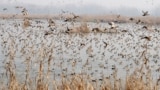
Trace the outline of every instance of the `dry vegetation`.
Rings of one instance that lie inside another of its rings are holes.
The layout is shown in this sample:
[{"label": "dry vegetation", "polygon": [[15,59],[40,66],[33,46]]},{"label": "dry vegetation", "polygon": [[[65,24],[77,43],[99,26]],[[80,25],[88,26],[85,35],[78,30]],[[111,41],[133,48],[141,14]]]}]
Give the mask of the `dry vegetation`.
[{"label": "dry vegetation", "polygon": [[[160,90],[159,79],[155,80],[151,79],[153,78],[151,71],[151,70],[148,65],[148,61],[143,53],[142,54],[144,58],[143,63],[139,65],[141,67],[136,69],[131,73],[127,73],[124,83],[122,79],[117,77],[117,68],[114,69],[114,73],[110,76],[109,77],[105,77],[105,72],[101,79],[92,79],[91,76],[86,74],[86,72],[78,73],[71,73],[73,74],[67,76],[64,71],[59,74],[60,78],[61,77],[58,81],[54,75],[56,73],[51,69],[51,65],[52,67],[54,61],[54,57],[53,52],[55,52],[53,46],[54,48],[54,41],[52,41],[50,45],[45,44],[48,42],[47,36],[50,33],[47,33],[42,35],[36,34],[38,32],[34,31],[30,31],[25,28],[30,27],[31,23],[28,18],[33,16],[23,15],[24,19],[22,26],[23,28],[20,34],[14,36],[11,32],[11,31],[8,32],[2,29],[3,33],[7,33],[8,37],[1,35],[2,40],[1,45],[5,54],[7,54],[3,62],[4,64],[4,68],[5,72],[1,73],[0,82],[0,89],[3,90]],[[121,22],[130,22],[128,17],[120,16],[122,17],[117,18],[117,16],[94,16],[93,17],[87,16],[82,16],[85,22],[86,21],[92,21],[93,19],[97,20],[99,20],[95,22],[104,22],[113,21],[117,20]],[[19,77],[16,65],[16,59],[17,53],[22,54],[20,55],[24,58],[25,72],[23,79]],[[70,29],[66,32],[74,32],[89,33],[89,29],[88,28],[87,23],[82,23],[79,27],[75,27],[72,29]],[[156,21],[153,19],[149,20],[152,17],[148,17],[147,21],[145,17],[140,17],[142,21],[147,22],[148,20],[151,21],[151,23],[155,22],[159,25],[160,21]],[[39,67],[33,72],[37,72],[36,75],[32,75],[32,66],[36,64]],[[36,43],[36,39],[33,41],[31,37],[35,37],[37,38],[38,35],[40,39],[41,40],[39,46]],[[76,59],[75,62],[72,63],[72,67],[75,68],[76,63]],[[61,63],[59,66],[60,70],[64,67]],[[23,37],[28,37],[24,40]],[[23,46],[19,46],[20,43]],[[90,52],[93,50],[87,50]],[[12,15],[11,16],[7,16],[7,17],[11,17]],[[16,18],[20,18],[22,17],[18,17]],[[138,21],[139,17],[137,17]],[[3,17],[5,16],[0,16]],[[40,16],[35,16],[38,17]],[[46,66],[47,63],[47,68]]]},{"label": "dry vegetation", "polygon": [[[152,80],[152,78],[150,70],[147,66],[147,64],[143,64],[140,68],[135,70],[132,74],[128,74],[124,83],[122,83],[121,79],[117,79],[117,69],[116,69],[111,77],[104,77],[100,79],[91,80],[90,76],[86,75],[85,74],[85,73],[78,74],[74,74],[70,76],[65,76],[62,72],[61,76],[61,80],[59,81],[54,80],[56,79],[51,78],[51,70],[50,66],[53,59],[52,52],[54,52],[54,51],[51,44],[51,48],[48,48],[44,45],[41,46],[37,52],[34,51],[28,47],[25,47],[21,50],[28,50],[28,56],[23,55],[25,58],[26,69],[25,72],[24,80],[21,81],[17,75],[16,72],[15,59],[16,49],[13,49],[16,47],[15,42],[13,38],[10,38],[7,45],[8,49],[8,57],[6,57],[5,69],[5,73],[2,74],[1,79],[1,90],[98,90],[147,90],[158,90],[160,89],[159,84],[159,78],[156,82]],[[39,56],[36,59],[39,65],[39,67],[36,72],[38,72],[36,76],[36,77],[31,78],[30,72],[32,60],[34,54]],[[44,62],[46,62],[48,67],[47,71],[44,71]],[[8,80],[4,80],[4,78],[6,79]]]},{"label": "dry vegetation", "polygon": [[[135,21],[133,22],[138,22],[138,20],[142,20],[140,21],[146,23],[144,24],[149,24],[153,25],[154,24],[158,24],[159,26],[160,22],[160,17],[148,16],[135,16],[131,17],[135,20],[131,21],[130,18],[132,18],[127,16],[111,15],[80,15],[80,19],[79,17],[76,21],[80,21],[95,22],[109,22],[114,21],[122,23],[129,23]],[[39,14],[25,15],[26,16],[19,14],[0,14],[0,18],[4,18],[13,19],[11,18],[20,19],[24,18],[37,19],[42,19],[53,18],[59,20],[62,16],[60,15],[55,14],[51,15],[40,14],[39,16]],[[64,16],[62,17],[69,18],[73,16],[66,14],[68,15],[62,15]]]},{"label": "dry vegetation", "polygon": [[[27,46],[27,41],[30,41],[31,33],[28,31],[24,31],[21,36],[25,36],[29,37],[25,40],[22,40],[16,36],[12,36],[12,34],[8,33],[9,37],[7,43],[6,41],[2,42],[2,45],[4,49],[5,50],[3,51],[8,53],[4,60],[5,68],[5,72],[1,74],[1,90],[158,90],[160,89],[159,84],[159,79],[156,81],[153,80],[152,77],[150,70],[146,62],[144,57],[144,63],[140,66],[142,67],[137,69],[131,74],[127,74],[125,82],[122,82],[122,79],[117,77],[117,69],[115,69],[113,75],[109,77],[104,77],[101,79],[94,79],[94,80],[90,78],[90,75],[86,75],[85,73],[74,74],[67,76],[62,72],[60,75],[61,79],[57,81],[56,79],[52,77],[53,73],[53,72],[50,67],[51,67],[51,64],[54,60],[53,56],[54,58],[53,51],[54,53],[53,45],[54,47],[54,42],[53,40],[49,47],[45,43],[46,41],[41,40],[41,44],[37,49],[39,50],[33,50],[36,46],[34,42],[29,46]],[[23,58],[24,58],[25,70],[24,80],[21,80],[18,75],[16,69],[16,63],[15,65],[16,59],[16,54],[18,50],[20,50]],[[36,69],[37,75],[36,73],[35,77],[31,77],[32,75],[31,71],[34,60],[37,63],[39,68]],[[82,34],[86,28],[87,28],[86,23],[82,23],[80,27],[78,27],[78,30],[82,30]],[[24,46],[20,48],[16,48],[18,47],[18,43],[16,43],[16,39],[21,41],[19,43],[23,42]],[[44,69],[44,64],[46,63],[47,65],[47,70]],[[75,64],[73,63],[72,67],[75,67]],[[60,66],[61,69],[64,66]],[[42,37],[40,38],[44,38],[46,37]],[[5,39],[4,36],[3,39]]]}]

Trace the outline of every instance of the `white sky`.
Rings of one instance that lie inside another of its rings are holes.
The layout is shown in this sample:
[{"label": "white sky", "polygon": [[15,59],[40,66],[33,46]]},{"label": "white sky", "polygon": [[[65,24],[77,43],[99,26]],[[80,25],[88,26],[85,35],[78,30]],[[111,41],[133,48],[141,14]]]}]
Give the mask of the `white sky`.
[{"label": "white sky", "polygon": [[83,5],[90,4],[98,5],[111,8],[114,7],[126,6],[126,7],[130,6],[128,7],[136,7],[137,9],[140,8],[148,9],[156,7],[159,5],[160,5],[160,0],[2,0],[2,3],[25,3],[37,5],[44,5],[42,6],[49,5],[53,5],[57,6],[55,5],[61,6],[69,4],[74,4],[79,6]]},{"label": "white sky", "polygon": [[[128,11],[127,12],[127,8],[129,10],[134,8],[135,9],[140,13],[142,13],[142,10],[147,11],[155,15],[160,15],[159,11],[160,5],[160,0],[0,0],[0,5],[8,5],[5,7],[9,6],[16,5],[22,6],[20,5],[27,5],[27,4],[31,5],[45,6],[50,7],[50,9],[46,9],[49,11],[47,12],[55,11],[56,13],[56,9],[55,8],[58,8],[60,10],[66,10],[70,11],[70,10],[74,12],[76,10],[80,10],[76,12],[84,12],[82,11],[91,12],[98,12],[98,13],[102,12],[102,13],[106,11],[104,10],[114,10],[115,13],[122,13],[120,12],[127,14],[127,15],[131,14],[132,15],[136,12]],[[52,8],[54,8],[55,9],[53,11]],[[79,9],[82,8],[83,6],[83,9]],[[36,12],[36,11],[37,10],[33,11]],[[33,7],[32,9],[34,9]],[[45,9],[44,11],[46,11]],[[138,13],[137,15],[139,15]]]}]

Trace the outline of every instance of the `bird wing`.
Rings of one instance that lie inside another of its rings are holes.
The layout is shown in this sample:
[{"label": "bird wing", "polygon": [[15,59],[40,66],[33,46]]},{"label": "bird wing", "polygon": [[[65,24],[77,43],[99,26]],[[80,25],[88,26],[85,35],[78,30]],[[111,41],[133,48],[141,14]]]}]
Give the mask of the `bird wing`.
[{"label": "bird wing", "polygon": [[146,13],[143,11],[142,9],[142,13]]}]

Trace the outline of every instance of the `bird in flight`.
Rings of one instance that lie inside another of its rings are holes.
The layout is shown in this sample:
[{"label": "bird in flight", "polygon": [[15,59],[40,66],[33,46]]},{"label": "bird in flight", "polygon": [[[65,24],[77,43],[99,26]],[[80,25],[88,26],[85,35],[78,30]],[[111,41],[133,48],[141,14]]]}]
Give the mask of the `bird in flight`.
[{"label": "bird in flight", "polygon": [[143,15],[141,16],[148,16],[149,15],[148,11],[142,11]]},{"label": "bird in flight", "polygon": [[3,11],[6,11],[7,9],[8,8],[3,8]]},{"label": "bird in flight", "polygon": [[117,25],[116,27],[114,22],[110,22],[108,23],[111,27],[111,29],[113,29],[117,27]]}]

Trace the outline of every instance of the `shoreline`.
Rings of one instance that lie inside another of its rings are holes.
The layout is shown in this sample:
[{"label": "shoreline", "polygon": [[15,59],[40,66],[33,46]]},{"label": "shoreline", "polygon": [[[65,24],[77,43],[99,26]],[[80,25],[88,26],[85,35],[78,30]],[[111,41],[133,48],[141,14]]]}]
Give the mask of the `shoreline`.
[{"label": "shoreline", "polygon": [[[159,25],[160,23],[160,15],[159,17],[151,16],[132,16],[134,17],[127,16],[113,15],[109,14],[103,15],[91,15],[87,14],[85,15],[79,15],[79,18],[76,19],[76,21],[80,21],[93,22],[111,22],[126,23],[130,23],[135,22],[135,23],[139,21],[143,22],[145,24],[155,25],[155,24]],[[56,20],[60,20],[60,19],[62,20],[66,18],[70,18],[74,17],[72,15],[68,15],[54,14],[30,14],[26,16],[24,16],[21,14],[0,14],[0,19],[22,19],[26,18],[35,19],[47,19],[52,18]],[[131,20],[129,19],[133,18],[133,20]]]}]

